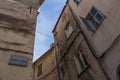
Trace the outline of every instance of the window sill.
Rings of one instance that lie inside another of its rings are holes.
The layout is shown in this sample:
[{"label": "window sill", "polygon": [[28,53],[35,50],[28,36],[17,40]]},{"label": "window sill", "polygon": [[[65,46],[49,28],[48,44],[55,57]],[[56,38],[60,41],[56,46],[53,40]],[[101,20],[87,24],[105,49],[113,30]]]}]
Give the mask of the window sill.
[{"label": "window sill", "polygon": [[69,40],[72,35],[74,31],[72,31],[72,32],[69,36],[65,36],[67,37],[67,42]]},{"label": "window sill", "polygon": [[78,75],[77,77],[79,78],[89,67],[88,64]]}]

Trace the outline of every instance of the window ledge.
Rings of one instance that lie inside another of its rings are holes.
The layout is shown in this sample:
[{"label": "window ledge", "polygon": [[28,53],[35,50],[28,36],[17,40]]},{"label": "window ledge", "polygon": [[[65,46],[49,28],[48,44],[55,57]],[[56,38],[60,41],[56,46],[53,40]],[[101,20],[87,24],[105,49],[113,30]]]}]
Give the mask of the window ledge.
[{"label": "window ledge", "polygon": [[79,78],[89,67],[88,64],[78,75],[77,77]]},{"label": "window ledge", "polygon": [[72,35],[74,31],[72,31],[72,32],[67,38],[67,42],[69,40]]}]

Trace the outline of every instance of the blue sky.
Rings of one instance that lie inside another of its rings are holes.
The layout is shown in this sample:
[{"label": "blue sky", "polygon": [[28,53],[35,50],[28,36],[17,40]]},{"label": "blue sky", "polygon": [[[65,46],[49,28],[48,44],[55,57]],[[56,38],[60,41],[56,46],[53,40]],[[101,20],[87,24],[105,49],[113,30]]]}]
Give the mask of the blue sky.
[{"label": "blue sky", "polygon": [[34,46],[34,56],[33,61],[34,61],[40,57],[42,55],[50,48],[50,43],[51,45],[54,41],[52,31],[55,26],[55,25],[60,14],[65,4],[66,0],[45,0],[41,7],[40,8],[40,14],[38,15],[36,29],[35,45]]}]

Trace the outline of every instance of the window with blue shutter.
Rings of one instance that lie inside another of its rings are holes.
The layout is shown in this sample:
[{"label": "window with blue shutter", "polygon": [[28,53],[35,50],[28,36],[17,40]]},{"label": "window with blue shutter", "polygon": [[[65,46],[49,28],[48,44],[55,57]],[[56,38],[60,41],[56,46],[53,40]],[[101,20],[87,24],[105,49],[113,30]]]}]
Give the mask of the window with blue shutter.
[{"label": "window with blue shutter", "polygon": [[61,66],[59,73],[60,75],[60,79],[62,80],[64,77],[64,70]]},{"label": "window with blue shutter", "polygon": [[76,53],[78,54],[73,56],[73,57],[77,70],[79,74],[83,72],[88,66],[88,65],[85,58],[83,54],[84,54],[82,50],[80,50],[79,53]]},{"label": "window with blue shutter", "polygon": [[28,58],[24,56],[12,55],[11,56],[9,61],[9,65],[13,65],[22,66],[26,67],[28,63]]},{"label": "window with blue shutter", "polygon": [[94,20],[100,24],[103,20],[105,17],[102,12],[93,6],[90,11],[90,15],[94,18]]},{"label": "window with blue shutter", "polygon": [[93,6],[92,9],[91,8],[90,12],[93,17],[97,12],[97,11]]},{"label": "window with blue shutter", "polygon": [[89,30],[93,32],[96,30],[92,29],[91,25],[90,25],[86,19],[82,17],[80,17],[80,19],[82,23],[82,25],[83,23],[85,27]]},{"label": "window with blue shutter", "polygon": [[97,32],[96,31],[100,26],[104,20],[105,18],[104,14],[96,8],[93,6],[88,14],[86,18],[80,17],[80,20],[83,25],[89,30],[93,32]]},{"label": "window with blue shutter", "polygon": [[41,74],[42,76],[42,65],[41,63],[38,67],[38,78]]},{"label": "window with blue shutter", "polygon": [[74,2],[78,5],[79,5],[81,0],[74,0]]}]

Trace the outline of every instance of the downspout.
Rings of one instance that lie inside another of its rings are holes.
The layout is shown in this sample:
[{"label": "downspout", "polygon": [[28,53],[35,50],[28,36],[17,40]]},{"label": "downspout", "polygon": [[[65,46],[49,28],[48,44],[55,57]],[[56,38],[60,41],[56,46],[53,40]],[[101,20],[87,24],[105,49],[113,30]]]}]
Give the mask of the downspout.
[{"label": "downspout", "polygon": [[33,66],[33,79],[31,80],[36,80],[34,79],[35,77],[35,68]]},{"label": "downspout", "polygon": [[65,59],[64,57],[64,59],[65,64],[68,74],[69,80],[72,80],[70,78],[70,74],[69,69],[67,65],[67,63]]},{"label": "downspout", "polygon": [[58,76],[58,79],[60,80],[59,69],[59,64],[57,58],[57,54],[56,47],[56,43],[55,45],[55,52],[56,64]]},{"label": "downspout", "polygon": [[[92,54],[95,58],[99,64],[101,68],[106,79],[106,80],[110,80],[106,71],[105,71],[103,66],[102,65],[102,64],[99,59],[101,58],[95,55],[97,54],[94,53],[96,53],[93,47],[90,46],[90,42],[89,41],[82,30],[80,26],[79,28],[80,30],[82,35],[83,35],[84,38],[86,43],[89,48],[89,50],[90,50]],[[78,25],[79,24],[80,25],[81,24],[78,20],[77,18],[76,20],[76,17],[70,5],[68,3],[68,6],[74,18]]]}]

